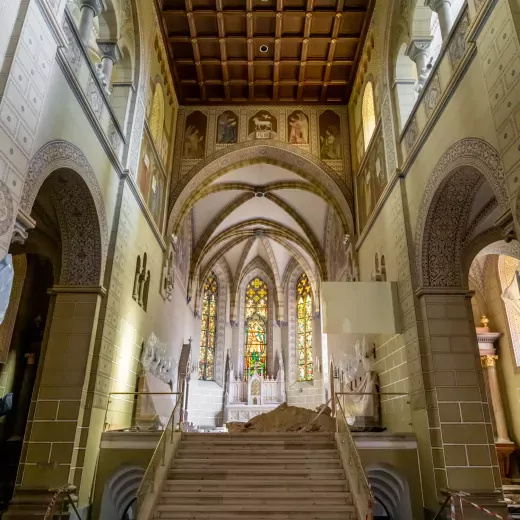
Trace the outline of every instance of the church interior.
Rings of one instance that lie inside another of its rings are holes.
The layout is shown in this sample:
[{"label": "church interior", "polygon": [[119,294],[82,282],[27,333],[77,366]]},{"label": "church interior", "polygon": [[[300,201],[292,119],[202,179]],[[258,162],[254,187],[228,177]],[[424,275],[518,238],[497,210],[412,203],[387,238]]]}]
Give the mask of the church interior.
[{"label": "church interior", "polygon": [[222,520],[457,519],[520,518],[520,0],[0,0],[0,515],[1,519],[146,520],[154,518]]}]

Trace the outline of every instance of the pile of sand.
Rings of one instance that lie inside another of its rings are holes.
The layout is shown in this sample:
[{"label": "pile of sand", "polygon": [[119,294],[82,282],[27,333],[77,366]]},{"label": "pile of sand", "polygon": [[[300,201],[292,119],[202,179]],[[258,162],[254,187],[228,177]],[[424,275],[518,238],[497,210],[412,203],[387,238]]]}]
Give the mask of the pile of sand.
[{"label": "pile of sand", "polygon": [[321,406],[315,411],[308,409],[292,406],[288,406],[286,402],[270,412],[259,415],[255,417],[246,423],[233,422],[227,423],[228,433],[267,432],[295,432],[300,430],[305,427],[305,432],[332,432],[336,430],[335,420],[331,416],[331,411],[328,406],[315,421],[309,424],[316,416],[318,411],[322,409],[324,405]]}]

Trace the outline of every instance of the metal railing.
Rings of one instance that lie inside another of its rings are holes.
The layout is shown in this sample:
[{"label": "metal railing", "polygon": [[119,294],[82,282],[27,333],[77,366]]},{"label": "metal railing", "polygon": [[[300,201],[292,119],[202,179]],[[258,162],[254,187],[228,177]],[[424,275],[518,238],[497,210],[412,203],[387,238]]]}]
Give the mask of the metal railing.
[{"label": "metal railing", "polygon": [[163,429],[169,418],[173,409],[176,405],[178,393],[174,392],[111,392],[108,396],[107,406],[105,412],[104,431],[117,431],[121,430],[140,431],[158,431]]},{"label": "metal railing", "polygon": [[343,407],[340,400],[335,400],[336,414],[336,430],[341,444],[340,449],[343,453],[345,459],[343,464],[349,484],[349,486],[358,515],[358,519],[369,520],[373,520],[373,498],[367,478],[365,473],[353,438],[351,433]]},{"label": "metal railing", "polygon": [[181,407],[183,402],[184,394],[176,393],[178,397],[174,408],[167,424],[163,431],[159,441],[146,470],[140,485],[136,494],[135,506],[136,512],[135,518],[142,518],[140,516],[144,501],[148,493],[154,493],[160,483],[156,482],[156,476],[157,470],[160,466],[164,466],[167,462],[166,458],[167,446],[173,443],[174,435],[176,428],[176,416],[178,413],[178,431],[181,431],[182,419]]}]

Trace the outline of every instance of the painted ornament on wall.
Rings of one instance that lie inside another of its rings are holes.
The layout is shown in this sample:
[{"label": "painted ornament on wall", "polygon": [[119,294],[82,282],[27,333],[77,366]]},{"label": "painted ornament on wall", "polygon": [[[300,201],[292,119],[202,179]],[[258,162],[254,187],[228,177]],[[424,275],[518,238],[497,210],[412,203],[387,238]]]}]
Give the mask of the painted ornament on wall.
[{"label": "painted ornament on wall", "polygon": [[320,147],[320,158],[323,160],[342,160],[341,142],[340,119],[339,115],[330,110],[326,110],[319,117]]},{"label": "painted ornament on wall", "polygon": [[207,116],[199,111],[195,111],[186,118],[186,123],[184,136],[183,159],[200,159],[204,158],[206,141],[207,125]]},{"label": "painted ornament on wall", "polygon": [[292,144],[309,144],[309,126],[308,117],[305,113],[300,110],[296,110],[288,116],[288,142]]},{"label": "painted ornament on wall", "polygon": [[261,110],[249,119],[248,130],[249,138],[256,139],[275,139],[277,132],[277,119],[272,114],[265,110]]},{"label": "painted ornament on wall", "polygon": [[234,112],[227,110],[220,115],[218,119],[217,126],[217,144],[236,144],[238,141],[238,117]]},{"label": "painted ornament on wall", "polygon": [[145,132],[143,139],[138,174],[138,183],[139,189],[157,225],[161,226],[165,180],[160,168],[150,139]]}]

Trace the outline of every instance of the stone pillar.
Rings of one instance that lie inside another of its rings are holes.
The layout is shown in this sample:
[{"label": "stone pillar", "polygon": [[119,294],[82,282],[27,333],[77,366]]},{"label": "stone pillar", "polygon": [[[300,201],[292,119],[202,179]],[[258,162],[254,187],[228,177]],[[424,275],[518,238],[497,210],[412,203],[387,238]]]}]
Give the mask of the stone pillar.
[{"label": "stone pillar", "polygon": [[101,64],[103,73],[107,82],[107,90],[110,85],[111,77],[114,64],[120,60],[122,56],[121,52],[116,42],[100,41],[98,39],[98,47],[100,51],[102,59]]},{"label": "stone pillar", "polygon": [[512,442],[509,438],[501,394],[497,375],[496,366],[497,355],[488,355],[481,355],[481,364],[483,368],[484,376],[489,388],[489,396],[495,420],[497,435],[496,443]]},{"label": "stone pillar", "polygon": [[451,29],[453,21],[451,14],[451,0],[426,0],[425,3],[433,11],[437,13],[439,20],[440,28],[443,41],[446,41]]},{"label": "stone pillar", "polygon": [[472,293],[464,289],[452,288],[428,288],[416,291],[420,306],[422,346],[422,370],[426,388],[425,397],[429,431],[432,442],[431,447],[437,494],[444,488],[474,492],[490,492],[501,487],[501,480],[489,408],[473,323],[470,299]]},{"label": "stone pillar", "polygon": [[93,23],[94,18],[98,16],[103,11],[103,6],[100,0],[81,0],[81,16],[79,26],[79,31],[80,37],[84,44],[87,45],[90,39]]},{"label": "stone pillar", "polygon": [[405,53],[409,57],[414,61],[417,70],[418,84],[416,88],[418,92],[421,92],[423,88],[428,75],[427,63],[428,53],[432,37],[416,38],[411,41]]},{"label": "stone pillar", "polygon": [[90,406],[86,399],[91,372],[92,352],[95,340],[102,297],[106,292],[102,287],[56,286],[50,290],[52,296],[47,328],[38,369],[24,441],[24,449],[18,475],[16,498],[18,503],[23,503],[24,496],[29,496],[35,488],[41,488],[43,482],[49,488],[70,484],[77,485],[80,498],[80,507],[84,507],[92,483],[82,482],[82,472],[87,465],[95,466],[98,445],[93,446],[87,457],[87,440],[96,429],[100,436],[104,421],[91,421],[85,426],[84,416]]}]

